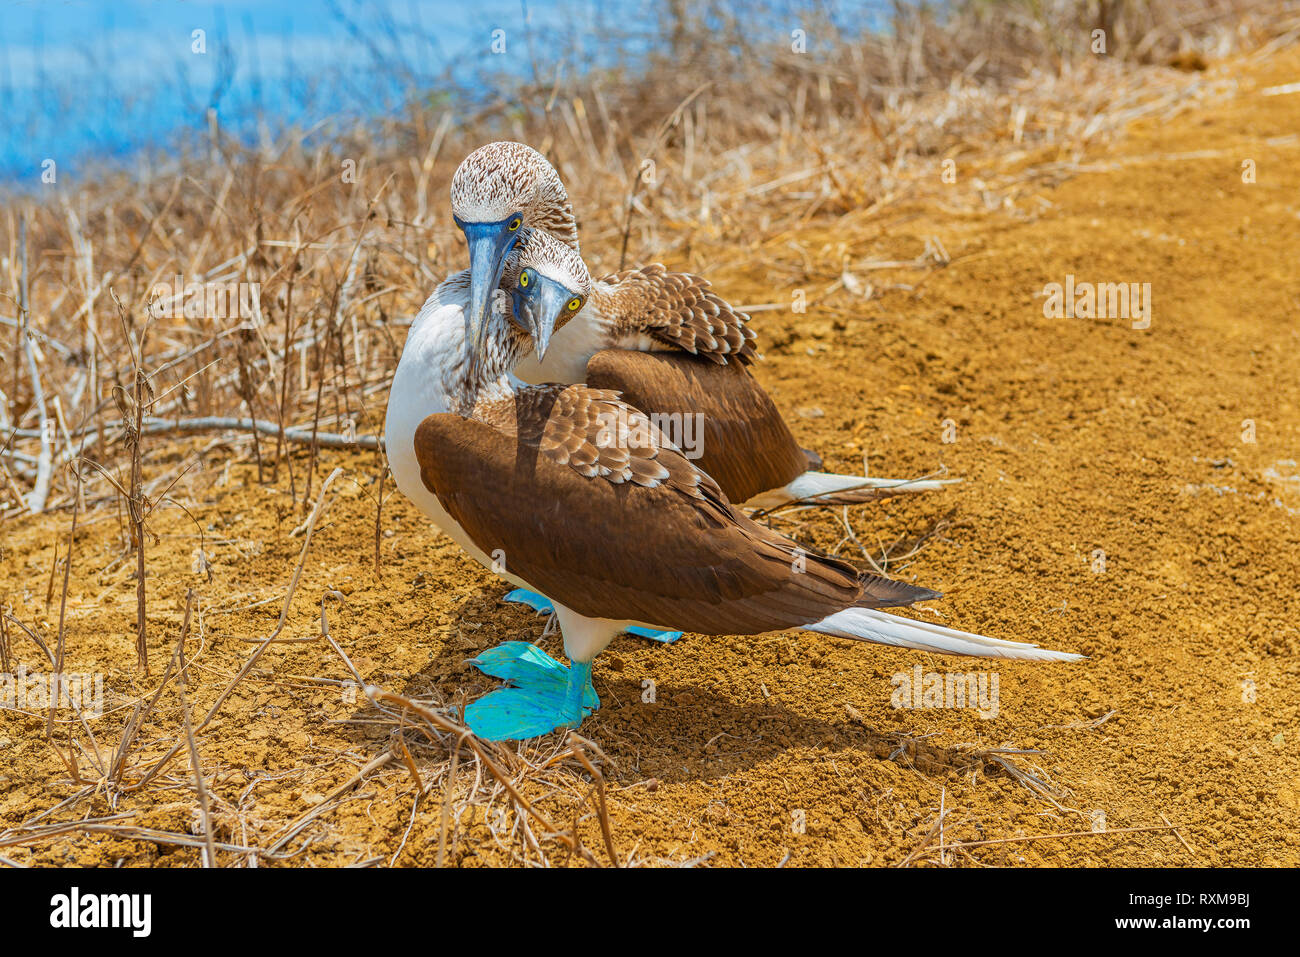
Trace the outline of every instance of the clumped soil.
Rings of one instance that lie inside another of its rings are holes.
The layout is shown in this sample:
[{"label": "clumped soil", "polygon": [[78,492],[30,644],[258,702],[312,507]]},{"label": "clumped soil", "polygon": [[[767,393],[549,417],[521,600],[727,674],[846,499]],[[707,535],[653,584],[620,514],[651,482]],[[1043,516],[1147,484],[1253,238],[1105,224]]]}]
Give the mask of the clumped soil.
[{"label": "clumped soil", "polygon": [[[1300,374],[1300,94],[1263,96],[1261,89],[1300,80],[1300,53],[1210,66],[1238,84],[1170,119],[1139,122],[1109,150],[1084,157],[1024,155],[1024,180],[1002,207],[978,214],[925,203],[758,238],[752,250],[696,241],[687,263],[738,304],[790,301],[779,267],[914,259],[938,236],[952,261],[942,267],[862,270],[828,297],[810,285],[808,312],[760,311],[754,320],[766,358],[756,371],[806,446],[820,450],[829,469],[906,476],[942,468],[965,481],[945,493],[888,502],[843,513],[792,511],[774,519],[782,528],[852,559],[890,547],[892,573],[946,592],[924,612],[956,627],[1087,654],[1072,666],[952,659],[798,633],[732,638],[688,636],[669,648],[625,636],[597,661],[594,681],[605,705],[580,731],[600,747],[612,844],[623,863],[739,865],[1294,865],[1300,862],[1300,657]],[[463,704],[495,686],[463,662],[502,640],[540,638],[545,621],[499,600],[504,589],[387,487],[375,573],[376,455],[323,453],[322,467],[345,469],[313,540],[283,635],[302,641],[272,646],[196,740],[222,844],[267,849],[292,834],[261,866],[380,863],[473,865],[574,859],[534,824],[535,848],[513,804],[466,750],[452,769],[447,748],[420,736],[413,717],[401,737],[410,751],[335,793],[398,738],[395,722],[336,684],[349,676],[320,634],[320,596],[333,588],[345,597],[327,606],[331,633],[371,684],[442,705]],[[109,505],[81,516],[66,611],[67,670],[105,674],[109,712],[78,732],[78,774],[93,783],[112,756],[135,702],[152,693],[179,634],[186,590],[196,592],[188,697],[200,717],[275,624],[303,541],[285,481],[261,486],[247,456],[224,468],[220,446],[172,492],[190,510],[161,509],[147,547],[151,679],[135,669],[135,581],[121,514]],[[170,839],[202,830],[185,752],[145,788],[89,796],[41,823],[121,814],[99,830],[74,829],[37,840],[0,834],[0,855],[22,864],[196,865],[201,851]],[[608,860],[594,792],[565,741],[560,736],[492,751],[524,795],[600,862]],[[0,714],[0,829],[18,827],[81,789],[47,740],[43,715]],[[5,524],[0,552],[0,598],[49,643],[57,632],[61,575],[50,578],[56,538],[68,539],[67,511]],[[1116,319],[1044,319],[1042,288],[1071,274],[1080,282],[1151,282],[1151,328]],[[990,671],[999,677],[999,711],[892,708],[892,675],[923,671]],[[181,706],[171,685],[138,736],[124,780],[128,785],[179,739]],[[11,626],[13,657],[35,671],[41,652]],[[951,190],[978,189],[979,161],[964,159]],[[219,864],[250,863],[249,852],[217,848]],[[194,560],[202,526],[211,580]],[[1253,160],[1258,181],[1243,183],[1242,161]],[[177,442],[174,463],[201,443]]]}]

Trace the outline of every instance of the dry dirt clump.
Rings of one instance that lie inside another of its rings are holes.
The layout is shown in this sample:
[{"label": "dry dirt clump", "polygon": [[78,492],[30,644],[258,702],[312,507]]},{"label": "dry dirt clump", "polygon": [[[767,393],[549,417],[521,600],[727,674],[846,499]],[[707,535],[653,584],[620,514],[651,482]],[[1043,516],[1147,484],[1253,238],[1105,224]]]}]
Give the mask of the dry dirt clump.
[{"label": "dry dirt clump", "polygon": [[[631,247],[708,275],[721,295],[754,310],[764,358],[756,372],[805,444],[833,470],[909,475],[942,468],[965,481],[945,493],[848,511],[786,510],[766,520],[808,542],[946,592],[916,612],[961,628],[1088,654],[1075,666],[957,660],[803,634],[684,639],[667,647],[622,637],[595,665],[603,707],[576,733],[515,745],[484,745],[463,733],[458,709],[496,685],[464,662],[502,640],[532,639],[561,652],[545,621],[500,600],[503,588],[393,491],[378,450],[297,443],[280,426],[375,435],[401,325],[457,249],[430,250],[385,217],[382,181],[374,182],[345,241],[305,224],[323,213],[266,209],[246,238],[269,295],[265,325],[202,336],[179,321],[148,333],[171,345],[144,353],[145,372],[174,364],[136,390],[130,353],[81,370],[119,384],[116,407],[82,427],[49,409],[57,455],[47,510],[0,519],[0,669],[101,674],[104,714],[0,710],[0,863],[160,866],[387,865],[1295,865],[1300,862],[1300,595],[1300,272],[1300,52],[1277,44],[1187,73],[1162,70],[1149,103],[1096,142],[1017,147],[1015,112],[999,138],[959,154],[952,184],[939,175],[855,209],[856,188],[820,169],[799,214],[734,228],[709,218],[676,222],[659,210]],[[1045,285],[1078,281],[1151,283],[1152,321],[1044,317]],[[891,706],[896,684],[916,670],[997,675],[997,712]],[[37,474],[40,440],[29,429],[12,440],[0,497],[21,501]],[[245,429],[164,436],[165,417],[250,416],[269,421],[256,446]],[[145,198],[123,244],[157,249],[151,222],[171,222],[165,195]],[[99,299],[94,334],[142,337],[125,294],[123,313]],[[278,336],[296,294],[312,288],[320,311],[286,328],[307,345],[296,353]],[[87,261],[70,264],[69,302],[105,278]],[[140,553],[144,554],[146,672],[137,660]],[[273,387],[223,405],[266,362]],[[70,446],[105,449],[99,467],[66,468]],[[67,208],[68,238],[112,227]],[[81,346],[53,333],[41,344],[45,363]],[[613,225],[590,244],[616,260],[619,237]],[[153,402],[138,435],[121,436],[140,402]],[[32,220],[31,259],[54,234]],[[807,312],[791,311],[792,288],[806,292]]]}]

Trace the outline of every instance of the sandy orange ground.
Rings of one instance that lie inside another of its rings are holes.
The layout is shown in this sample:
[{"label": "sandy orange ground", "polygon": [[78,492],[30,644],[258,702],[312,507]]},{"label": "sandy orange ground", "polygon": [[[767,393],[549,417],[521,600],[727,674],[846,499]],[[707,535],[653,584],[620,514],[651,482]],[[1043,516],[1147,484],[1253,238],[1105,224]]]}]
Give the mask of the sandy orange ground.
[{"label": "sandy orange ground", "polygon": [[[947,592],[932,612],[954,626],[1088,654],[1077,666],[970,662],[798,634],[718,639],[689,636],[671,648],[623,638],[597,663],[595,681],[605,706],[582,730],[605,751],[614,844],[623,860],[738,865],[900,864],[1159,865],[1300,863],[1300,657],[1300,371],[1300,95],[1261,96],[1261,88],[1300,80],[1300,53],[1224,68],[1239,89],[1166,120],[1145,121],[1074,177],[1028,178],[1012,208],[975,216],[915,207],[765,239],[763,266],[743,251],[698,248],[691,264],[735,302],[787,301],[791,285],[819,290],[839,276],[841,261],[912,259],[937,235],[953,258],[947,268],[864,272],[877,291],[868,302],[841,291],[802,315],[762,311],[754,320],[768,359],[757,371],[805,444],[820,450],[831,468],[908,476],[943,466],[966,482],[945,494],[855,511],[852,528],[869,549],[945,526],[897,573]],[[375,457],[333,455],[325,463],[349,469],[314,543],[285,635],[318,638],[319,596],[330,587],[347,593],[347,607],[330,606],[333,633],[375,685],[443,702],[471,699],[494,686],[462,662],[501,640],[541,635],[542,621],[497,600],[503,588],[394,495],[384,507],[381,581],[372,568]],[[263,847],[388,746],[393,726],[314,679],[347,676],[320,639],[273,649],[198,740],[222,842]],[[159,669],[176,640],[184,591],[194,587],[204,611],[192,642],[194,711],[202,713],[274,623],[302,540],[286,534],[301,520],[283,489],[259,487],[248,465],[182,482],[214,557],[211,584],[191,569],[196,527],[176,510],[158,517],[150,553],[151,653]],[[291,864],[434,863],[440,836],[448,754],[406,735],[430,793],[417,804],[410,772],[395,760],[329,804],[285,848]],[[105,672],[115,710],[92,724],[102,754],[114,749],[133,700],[156,686],[134,671],[134,586],[117,515],[104,509],[79,534],[68,608],[68,669]],[[7,713],[0,719],[0,828],[17,825],[77,791],[44,736],[43,719]],[[46,605],[53,536],[67,534],[67,513],[3,526],[0,595],[48,638],[57,630],[58,597]],[[19,863],[197,864],[198,851],[112,832],[70,834],[0,849]],[[605,860],[596,818],[570,758],[557,763],[558,789],[530,768],[561,750],[558,738],[500,753],[537,805]],[[1119,320],[1044,319],[1040,290],[1070,272],[1083,282],[1151,282],[1154,318],[1146,331]],[[1000,713],[891,708],[891,676],[920,664],[926,671],[987,670],[999,674]],[[130,812],[121,825],[191,833],[196,802],[183,756],[152,788],[115,799],[92,797],[50,819]],[[453,784],[446,859],[462,865],[537,858],[514,833],[495,840],[484,822],[490,808],[466,757]],[[132,768],[143,769],[175,741],[180,713],[170,692],[144,731]],[[836,516],[800,512],[798,535],[858,556]],[[955,843],[1091,830],[1100,811],[1109,830],[1179,824],[1182,840],[1166,829],[950,847]],[[981,752],[1001,748],[1041,752],[1006,756],[1051,789],[1047,799]],[[16,635],[15,655],[35,668],[37,649]],[[81,772],[93,779],[96,757],[85,735]],[[644,678],[657,683],[657,704],[640,702]],[[1258,182],[1242,183],[1242,160],[1255,160]],[[978,171],[963,164],[956,189],[969,188]],[[221,863],[245,862],[247,854],[218,851]],[[550,862],[568,856],[544,840]]]}]

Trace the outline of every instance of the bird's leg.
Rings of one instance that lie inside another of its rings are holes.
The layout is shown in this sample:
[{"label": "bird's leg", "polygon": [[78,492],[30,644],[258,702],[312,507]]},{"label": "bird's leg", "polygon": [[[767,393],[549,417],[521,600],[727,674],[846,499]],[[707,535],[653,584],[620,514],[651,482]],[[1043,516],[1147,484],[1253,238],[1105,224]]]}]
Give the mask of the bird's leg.
[{"label": "bird's leg", "polygon": [[588,689],[595,695],[594,687],[591,682],[592,662],[574,662],[570,665],[564,705],[564,714],[569,720],[568,726],[577,727],[585,716],[584,704]]},{"label": "bird's leg", "polygon": [[[524,604],[541,614],[550,614],[554,612],[553,603],[542,594],[521,588],[512,590],[503,597],[504,601]],[[683,632],[658,630],[635,626],[630,626],[625,631],[630,634],[667,644],[673,643],[682,636]]]}]

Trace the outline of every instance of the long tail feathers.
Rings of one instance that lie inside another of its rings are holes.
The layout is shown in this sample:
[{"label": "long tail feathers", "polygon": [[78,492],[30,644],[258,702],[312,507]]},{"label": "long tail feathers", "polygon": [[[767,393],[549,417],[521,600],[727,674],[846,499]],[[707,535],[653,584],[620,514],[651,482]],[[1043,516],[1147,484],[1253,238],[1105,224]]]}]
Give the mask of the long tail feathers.
[{"label": "long tail feathers", "polygon": [[1078,654],[1044,649],[1032,644],[996,639],[964,632],[930,623],[901,617],[872,609],[853,607],[833,614],[819,622],[804,626],[806,630],[857,640],[946,654],[1046,661],[1074,661],[1085,657]]},{"label": "long tail feathers", "polygon": [[898,495],[942,490],[947,485],[958,483],[961,479],[894,479],[844,475],[808,470],[785,486],[762,493],[744,504],[751,507],[769,509],[791,504],[826,505],[847,505],[864,503]]}]

